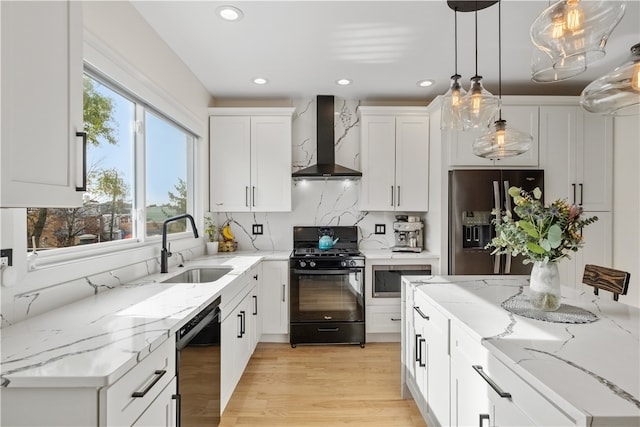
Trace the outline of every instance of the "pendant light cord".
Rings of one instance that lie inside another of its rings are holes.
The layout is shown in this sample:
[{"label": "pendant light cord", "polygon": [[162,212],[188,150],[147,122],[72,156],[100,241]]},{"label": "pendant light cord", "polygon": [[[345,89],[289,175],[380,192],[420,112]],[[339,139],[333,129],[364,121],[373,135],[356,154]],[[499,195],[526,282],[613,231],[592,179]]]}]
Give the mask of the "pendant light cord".
[{"label": "pendant light cord", "polygon": [[457,36],[458,32],[457,23],[457,6],[454,10],[454,25],[455,33],[454,37],[455,43],[454,51],[455,57],[455,75],[458,75],[458,69],[457,67],[458,63],[457,59],[458,53],[458,40]]},{"label": "pendant light cord", "polygon": [[477,7],[477,2],[476,0],[475,21],[475,76],[479,75],[478,74],[478,29],[477,12],[478,14]]},{"label": "pendant light cord", "polygon": [[502,67],[501,44],[501,0],[498,0],[498,20],[499,18],[498,27],[499,49],[499,103],[500,101],[499,108],[499,120],[502,120],[501,113],[501,109],[502,103],[501,105],[502,95],[502,80],[501,73]]}]

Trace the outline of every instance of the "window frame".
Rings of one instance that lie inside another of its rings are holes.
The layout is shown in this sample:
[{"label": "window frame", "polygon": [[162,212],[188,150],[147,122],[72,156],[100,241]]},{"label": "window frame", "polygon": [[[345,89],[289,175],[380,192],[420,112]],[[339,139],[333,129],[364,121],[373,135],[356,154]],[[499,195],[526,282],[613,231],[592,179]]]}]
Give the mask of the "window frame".
[{"label": "window frame", "polygon": [[[71,263],[89,257],[117,254],[122,251],[156,245],[160,242],[162,236],[147,236],[146,223],[146,133],[145,112],[150,112],[159,118],[165,120],[185,133],[187,140],[187,172],[185,178],[187,182],[187,195],[186,212],[194,216],[197,204],[195,198],[198,185],[196,173],[197,163],[197,145],[200,138],[195,133],[175,120],[165,113],[86,62],[83,69],[83,74],[103,85],[134,104],[134,118],[132,124],[134,137],[132,154],[133,160],[132,194],[131,199],[133,206],[131,212],[133,237],[129,239],[115,240],[89,244],[43,250],[37,251],[37,269],[56,266],[62,263]],[[187,231],[170,234],[172,240],[193,238],[191,224],[187,221]]]}]

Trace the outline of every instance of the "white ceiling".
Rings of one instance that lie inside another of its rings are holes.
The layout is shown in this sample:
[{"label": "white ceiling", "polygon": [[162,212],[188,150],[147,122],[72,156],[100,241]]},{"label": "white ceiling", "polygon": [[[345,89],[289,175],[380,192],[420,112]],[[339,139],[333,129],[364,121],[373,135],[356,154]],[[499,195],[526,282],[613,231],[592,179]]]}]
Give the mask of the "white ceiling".
[{"label": "white ceiling", "polygon": [[[365,100],[388,99],[430,99],[447,91],[450,76],[454,73],[454,13],[444,0],[395,1],[133,1],[133,5],[193,72],[215,98],[294,98],[322,94]],[[589,82],[611,70],[625,60],[632,45],[640,41],[640,0],[628,1],[625,16],[613,32],[607,45],[605,58],[590,65],[587,71],[565,82],[539,84],[530,81],[530,63],[533,46],[529,38],[530,24],[549,4],[548,0],[502,0],[502,94],[578,95]],[[478,74],[484,76],[485,86],[496,95],[498,90],[498,5],[478,12]],[[458,13],[458,72],[462,74],[465,88],[475,71],[474,12]],[[225,4],[235,5],[244,12],[243,20],[227,23],[216,16],[215,9]],[[419,88],[415,82],[428,78],[437,81],[431,88]],[[354,80],[349,87],[337,86],[334,81],[344,77]],[[266,77],[270,82],[259,87],[251,82],[256,77]]]}]

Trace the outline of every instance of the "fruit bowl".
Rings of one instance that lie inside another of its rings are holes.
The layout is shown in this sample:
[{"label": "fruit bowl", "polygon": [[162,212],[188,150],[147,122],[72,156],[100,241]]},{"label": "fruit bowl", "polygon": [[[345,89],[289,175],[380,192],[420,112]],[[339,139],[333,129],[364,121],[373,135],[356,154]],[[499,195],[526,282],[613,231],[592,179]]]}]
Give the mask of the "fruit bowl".
[{"label": "fruit bowl", "polygon": [[219,242],[219,252],[232,252],[237,250],[238,245],[236,241],[225,241],[223,242]]}]

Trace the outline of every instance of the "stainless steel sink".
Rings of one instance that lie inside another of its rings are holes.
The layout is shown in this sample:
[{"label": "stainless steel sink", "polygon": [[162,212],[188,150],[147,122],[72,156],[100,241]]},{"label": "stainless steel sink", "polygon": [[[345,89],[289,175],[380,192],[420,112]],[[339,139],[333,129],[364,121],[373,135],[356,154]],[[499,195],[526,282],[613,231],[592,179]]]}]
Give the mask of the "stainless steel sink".
[{"label": "stainless steel sink", "polygon": [[184,270],[179,274],[161,281],[165,283],[206,283],[216,281],[232,270],[232,267],[198,267]]}]

